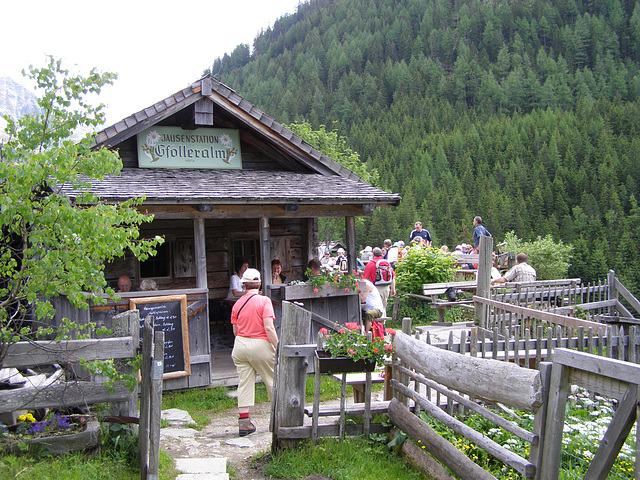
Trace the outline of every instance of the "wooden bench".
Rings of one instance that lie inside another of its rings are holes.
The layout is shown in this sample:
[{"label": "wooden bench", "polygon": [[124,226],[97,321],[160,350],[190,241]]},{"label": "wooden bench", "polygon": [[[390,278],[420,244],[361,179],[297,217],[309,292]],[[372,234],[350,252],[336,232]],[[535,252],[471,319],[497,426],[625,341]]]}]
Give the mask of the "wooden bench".
[{"label": "wooden bench", "polygon": [[438,322],[444,322],[445,310],[449,309],[453,307],[472,308],[473,299],[450,301],[438,298],[437,297],[444,294],[450,288],[463,291],[475,292],[477,288],[477,283],[474,279],[473,281],[448,282],[442,283],[423,284],[423,290],[424,296],[417,296],[430,301],[430,307],[437,310]]},{"label": "wooden bench", "polygon": [[[354,403],[364,403],[365,399],[365,393],[366,373],[348,373],[346,376],[346,384],[353,387]],[[372,384],[377,383],[384,383],[385,379],[380,376],[380,372],[375,371],[371,373],[371,380]],[[342,380],[342,374],[334,374],[333,378],[341,382]]]}]

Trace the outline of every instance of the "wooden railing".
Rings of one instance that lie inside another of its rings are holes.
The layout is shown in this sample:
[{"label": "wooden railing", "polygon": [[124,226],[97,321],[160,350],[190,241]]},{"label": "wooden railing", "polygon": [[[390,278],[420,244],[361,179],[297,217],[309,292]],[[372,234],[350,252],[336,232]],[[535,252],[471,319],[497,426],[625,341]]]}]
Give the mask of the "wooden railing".
[{"label": "wooden railing", "polygon": [[[538,370],[521,368],[517,364],[465,355],[435,347],[410,336],[410,319],[405,320],[402,332],[396,333],[393,344],[395,348],[392,385],[394,397],[389,406],[389,416],[394,425],[412,438],[405,451],[417,458],[415,463],[425,465],[436,478],[448,478],[446,472],[434,459],[438,460],[460,478],[487,479],[494,478],[417,416],[422,410],[460,436],[464,437],[527,478],[558,479],[559,473],[566,399],[573,384],[619,400],[618,409],[600,444],[585,478],[605,478],[635,422],[638,411],[638,384],[640,380],[640,366],[619,360],[561,348],[554,349],[551,359],[553,363],[541,362]],[[441,408],[440,396],[446,397],[446,410],[454,403],[476,413],[530,444],[530,457],[526,459],[492,441],[486,436],[468,427]],[[504,411],[514,408],[535,413],[532,431],[527,431],[493,413],[483,405],[499,403]],[[640,469],[636,463],[635,478],[639,478]],[[422,445],[422,449],[410,447],[415,444]]]},{"label": "wooden railing", "polygon": [[[139,463],[142,479],[157,478],[159,470],[159,445],[163,368],[164,332],[153,332],[151,317],[146,317],[143,330],[141,386],[132,391],[121,380],[107,387],[102,379],[64,381],[64,371],[61,367],[41,385],[36,387],[28,387],[0,392],[0,413],[34,409],[82,407],[98,403],[111,403],[110,414],[118,418],[118,422],[139,423]],[[82,359],[86,361],[115,359],[120,373],[136,374],[130,366],[125,366],[125,360],[132,359],[138,355],[140,348],[140,319],[138,310],[129,310],[112,318],[114,337],[78,340],[18,342],[8,346],[7,353],[2,362],[2,368],[25,368],[43,365],[65,365],[76,364]],[[140,418],[137,417],[139,390],[140,394]]]}]

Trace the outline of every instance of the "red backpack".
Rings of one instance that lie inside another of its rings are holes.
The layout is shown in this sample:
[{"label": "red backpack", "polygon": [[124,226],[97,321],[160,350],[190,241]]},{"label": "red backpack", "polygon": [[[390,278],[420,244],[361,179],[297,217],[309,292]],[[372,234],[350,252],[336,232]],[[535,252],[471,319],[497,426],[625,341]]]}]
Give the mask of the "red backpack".
[{"label": "red backpack", "polygon": [[375,280],[374,285],[378,286],[391,285],[393,276],[393,271],[391,266],[387,260],[383,259],[378,259],[380,260],[376,260],[376,269]]},{"label": "red backpack", "polygon": [[371,326],[372,338],[384,338],[384,328],[383,324],[377,321],[373,320]]}]

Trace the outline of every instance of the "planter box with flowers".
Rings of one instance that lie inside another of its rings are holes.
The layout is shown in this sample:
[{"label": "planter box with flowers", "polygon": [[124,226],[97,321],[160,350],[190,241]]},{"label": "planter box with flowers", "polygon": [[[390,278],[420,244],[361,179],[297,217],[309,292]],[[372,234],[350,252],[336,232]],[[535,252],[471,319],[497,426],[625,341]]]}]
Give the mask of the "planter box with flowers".
[{"label": "planter box with flowers", "polygon": [[323,270],[321,275],[317,276],[312,276],[309,269],[306,273],[309,281],[305,283],[300,283],[287,285],[284,290],[284,300],[298,300],[302,299],[347,296],[359,295],[359,290],[365,286],[353,275],[335,273]]},{"label": "planter box with flowers", "polygon": [[0,425],[0,451],[10,453],[17,454],[27,451],[32,447],[56,455],[68,452],[92,449],[99,445],[100,437],[100,424],[95,418],[82,415],[73,415],[69,416],[57,414],[51,414],[38,422],[31,413],[26,415],[21,415],[17,424],[9,426]]},{"label": "planter box with flowers", "polygon": [[[388,358],[393,352],[393,345],[386,342],[384,338],[376,337],[370,340],[361,332],[360,324],[349,322],[335,332],[330,334],[326,328],[321,328],[319,332],[320,340],[323,350],[316,350],[316,356],[320,373],[353,372],[370,372],[374,370],[377,364],[387,363]],[[387,329],[384,333],[395,334],[395,330]]]}]

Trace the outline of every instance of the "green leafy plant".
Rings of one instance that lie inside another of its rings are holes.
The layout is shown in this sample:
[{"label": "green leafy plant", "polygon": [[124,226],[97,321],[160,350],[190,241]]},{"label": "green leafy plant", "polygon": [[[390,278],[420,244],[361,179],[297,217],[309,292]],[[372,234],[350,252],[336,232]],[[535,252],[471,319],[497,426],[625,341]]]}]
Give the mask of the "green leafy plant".
[{"label": "green leafy plant", "polygon": [[534,241],[526,242],[517,237],[512,230],[505,235],[506,249],[517,253],[522,252],[526,253],[528,258],[528,263],[537,270],[537,280],[549,280],[562,278],[566,278],[573,252],[573,246],[564,243],[560,240],[556,242],[551,235],[547,235],[543,238],[539,236]]},{"label": "green leafy plant", "polygon": [[[117,153],[103,148],[96,149],[93,137],[89,133],[77,141],[71,138],[80,129],[93,129],[104,122],[103,104],[93,108],[87,101],[87,95],[99,94],[102,87],[113,83],[116,75],[109,73],[101,74],[93,69],[87,77],[72,76],[63,68],[60,61],[49,57],[48,64],[42,68],[30,67],[28,75],[42,93],[38,103],[41,113],[26,115],[16,120],[5,115],[7,139],[0,144],[0,271],[3,281],[0,285],[0,362],[9,343],[30,337],[32,325],[47,325],[54,316],[53,297],[65,295],[74,308],[88,308],[89,303],[102,304],[106,301],[101,294],[115,298],[115,291],[108,286],[104,276],[104,264],[130,251],[141,260],[145,260],[164,239],[159,238],[139,239],[139,226],[153,219],[136,211],[143,198],[132,199],[113,205],[104,202],[88,192],[92,180],[101,180],[107,175],[119,173],[123,165]],[[75,198],[68,197],[62,190],[63,184],[75,190]],[[25,321],[28,317],[32,321],[27,329]]]},{"label": "green leafy plant", "polygon": [[358,277],[354,274],[343,274],[323,268],[320,270],[321,274],[316,276],[312,275],[311,269],[307,269],[305,273],[308,279],[308,283],[314,287],[314,292],[317,293],[326,285],[345,289],[345,292],[359,292],[358,281]]},{"label": "green leafy plant", "polygon": [[[377,337],[370,340],[362,333],[360,325],[354,322],[348,322],[343,327],[339,327],[337,331],[330,334],[326,328],[321,328],[319,332],[324,350],[330,352],[333,357],[349,357],[355,361],[362,360],[372,361],[378,364],[383,363],[387,360],[388,356],[393,353],[393,345],[386,342],[384,338]],[[393,335],[395,331],[391,329],[386,329],[385,333]]]},{"label": "green leafy plant", "polygon": [[396,270],[396,288],[398,292],[405,293],[422,294],[422,285],[428,283],[441,283],[453,280],[455,263],[456,261],[454,256],[446,254],[439,250],[429,247],[426,248],[418,245],[409,248],[397,265]]}]

